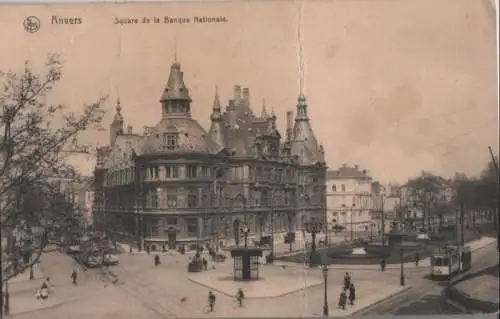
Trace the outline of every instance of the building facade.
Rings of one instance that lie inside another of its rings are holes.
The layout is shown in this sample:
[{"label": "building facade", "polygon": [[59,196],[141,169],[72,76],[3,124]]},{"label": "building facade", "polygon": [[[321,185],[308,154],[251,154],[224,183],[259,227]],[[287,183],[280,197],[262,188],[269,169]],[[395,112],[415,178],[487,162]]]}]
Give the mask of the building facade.
[{"label": "building facade", "polygon": [[240,243],[243,235],[241,229],[244,224],[248,226],[250,238],[302,229],[306,220],[314,216],[324,220],[326,205],[326,192],[325,188],[326,166],[323,147],[316,140],[309,121],[307,104],[303,93],[299,96],[295,116],[288,111],[286,135],[282,137],[276,126],[277,117],[263,105],[261,114],[257,116],[250,106],[249,89],[234,86],[233,95],[223,110],[217,90],[214,95],[210,127],[207,132],[191,115],[192,100],[184,80],[180,64],[176,61],[171,67],[168,81],[160,100],[161,119],[154,127],[146,127],[142,134],[134,133],[130,126],[124,131],[124,121],[119,100],[116,106],[116,114],[110,126],[110,145],[98,149],[95,176],[93,215],[95,227],[120,240],[132,240],[141,246],[165,244],[172,249],[180,243],[229,242]]},{"label": "building facade", "polygon": [[372,215],[373,206],[372,191],[373,178],[366,171],[361,169],[357,166],[350,166],[344,164],[336,170],[331,170],[327,172],[327,218],[330,230],[336,225],[345,227],[347,231],[365,231],[373,228]]}]

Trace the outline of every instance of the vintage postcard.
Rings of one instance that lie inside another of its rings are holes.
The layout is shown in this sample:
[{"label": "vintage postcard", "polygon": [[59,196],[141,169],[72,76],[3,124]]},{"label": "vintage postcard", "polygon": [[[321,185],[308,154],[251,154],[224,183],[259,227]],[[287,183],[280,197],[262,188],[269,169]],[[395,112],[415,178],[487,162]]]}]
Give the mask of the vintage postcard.
[{"label": "vintage postcard", "polygon": [[498,29],[496,0],[294,0],[263,1],[42,4],[0,4],[0,144],[1,318],[37,319],[98,318],[119,319],[285,317],[498,313]]}]

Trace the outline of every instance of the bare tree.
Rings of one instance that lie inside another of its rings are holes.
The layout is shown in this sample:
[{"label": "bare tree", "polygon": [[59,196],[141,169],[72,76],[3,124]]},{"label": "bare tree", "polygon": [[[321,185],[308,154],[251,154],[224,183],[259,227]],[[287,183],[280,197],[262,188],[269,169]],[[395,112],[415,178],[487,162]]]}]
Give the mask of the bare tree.
[{"label": "bare tree", "polygon": [[[47,102],[47,97],[62,77],[62,65],[57,55],[50,55],[47,60],[44,72],[38,73],[26,63],[22,72],[0,72],[1,81],[0,102],[0,222],[2,233],[7,234],[14,231],[29,232],[34,226],[42,229],[41,241],[36,253],[30,261],[22,263],[19,267],[1,278],[1,284],[30,267],[38,261],[47,241],[47,237],[56,226],[64,226],[75,217],[67,200],[62,197],[57,181],[75,182],[79,180],[79,173],[65,161],[69,152],[88,152],[90,146],[79,143],[77,139],[80,133],[99,124],[104,114],[102,106],[107,97],[99,97],[95,102],[82,106],[82,114],[76,114],[63,105],[54,105]],[[8,259],[19,261],[9,248],[5,250],[9,253]],[[23,246],[23,242],[16,245]]]}]

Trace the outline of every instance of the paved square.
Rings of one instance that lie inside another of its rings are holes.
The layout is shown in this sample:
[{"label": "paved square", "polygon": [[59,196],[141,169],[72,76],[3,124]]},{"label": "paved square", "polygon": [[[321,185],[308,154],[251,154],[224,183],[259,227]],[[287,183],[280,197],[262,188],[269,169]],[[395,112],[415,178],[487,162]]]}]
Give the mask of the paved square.
[{"label": "paved square", "polygon": [[284,273],[278,274],[276,270],[280,268],[269,268],[262,270],[267,272],[267,277],[265,273],[261,279],[247,282],[243,281],[234,281],[231,275],[223,273],[209,272],[203,272],[199,274],[188,276],[189,280],[217,292],[233,297],[240,287],[245,293],[245,298],[269,298],[278,297],[322,284],[324,281],[320,278],[309,277],[298,272],[294,276],[289,273]]}]

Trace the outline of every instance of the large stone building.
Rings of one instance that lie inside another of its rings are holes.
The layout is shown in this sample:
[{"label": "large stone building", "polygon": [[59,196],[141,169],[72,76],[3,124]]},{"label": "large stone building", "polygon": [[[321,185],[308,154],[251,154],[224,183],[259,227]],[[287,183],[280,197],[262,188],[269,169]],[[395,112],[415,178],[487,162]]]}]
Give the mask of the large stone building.
[{"label": "large stone building", "polygon": [[[388,187],[385,187],[378,182],[373,180],[372,176],[364,169],[360,169],[357,165],[351,166],[344,164],[336,170],[331,170],[327,172],[327,218],[329,225],[329,229],[335,226],[342,226],[349,232],[369,231],[372,233],[379,233],[383,228],[387,231],[395,217],[395,213],[399,204],[399,197],[392,193]],[[382,219],[382,212],[384,212],[384,219]]]},{"label": "large stone building", "polygon": [[373,205],[372,204],[372,189],[373,179],[366,171],[361,169],[357,166],[350,166],[343,164],[339,169],[333,170],[327,172],[327,218],[331,230],[334,225],[339,225],[354,231],[364,231],[373,227],[372,216]]},{"label": "large stone building", "polygon": [[148,245],[167,244],[171,249],[182,243],[231,241],[241,243],[243,223],[249,227],[250,237],[266,234],[300,230],[311,216],[316,216],[324,221],[326,208],[325,185],[326,166],[323,147],[317,142],[309,121],[306,98],[300,93],[295,120],[292,112],[287,112],[287,126],[285,138],[278,132],[274,112],[268,113],[264,104],[260,117],[250,107],[249,89],[234,86],[234,95],[224,110],[216,89],[211,112],[211,127],[207,132],[191,115],[192,100],[185,84],[180,64],[176,61],[171,67],[169,78],[160,100],[161,120],[153,127],[146,127],[143,134],[135,134],[129,126],[126,131],[119,101],[116,106],[116,113],[110,128],[110,145],[98,149],[95,177],[95,195],[93,211],[95,225],[112,237]]}]

